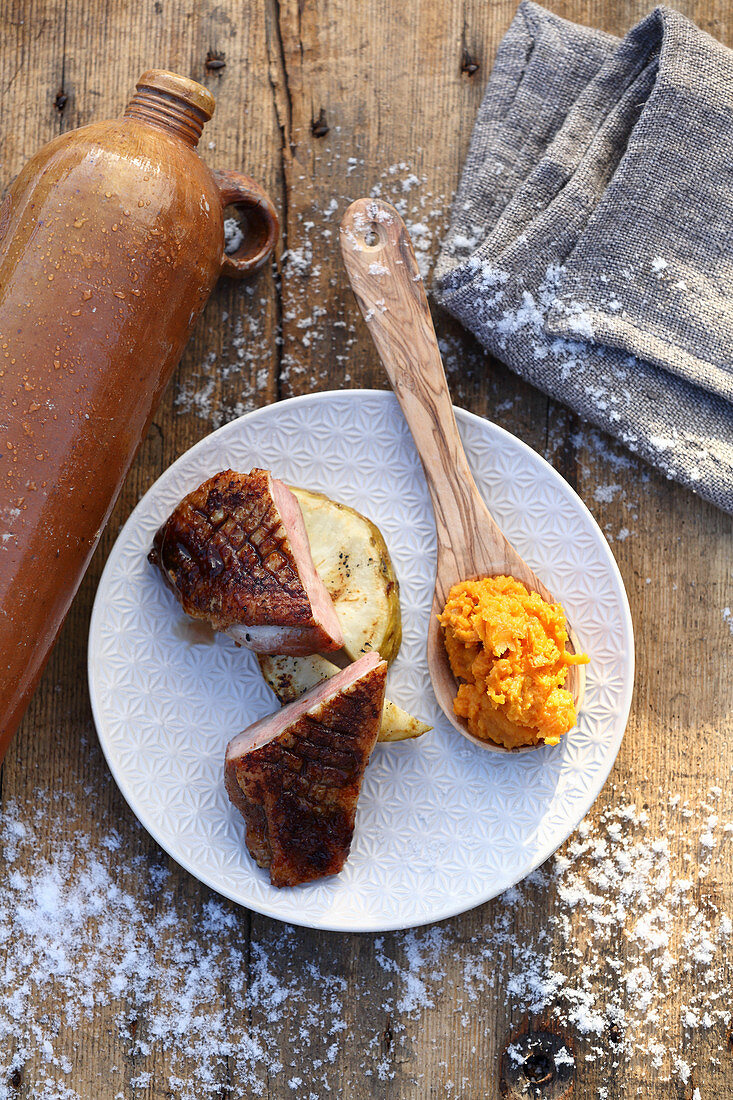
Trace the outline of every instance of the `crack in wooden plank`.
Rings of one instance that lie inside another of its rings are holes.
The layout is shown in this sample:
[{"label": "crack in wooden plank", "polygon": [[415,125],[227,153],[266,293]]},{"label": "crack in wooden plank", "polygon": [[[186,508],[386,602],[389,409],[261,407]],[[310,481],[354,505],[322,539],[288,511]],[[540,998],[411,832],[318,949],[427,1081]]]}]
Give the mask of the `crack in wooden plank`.
[{"label": "crack in wooden plank", "polygon": [[268,53],[268,75],[273,94],[278,122],[281,133],[283,156],[288,152],[291,159],[295,151],[292,128],[293,106],[282,31],[280,0],[266,0],[265,10],[266,18],[266,34]]},{"label": "crack in wooden plank", "polygon": [[[281,179],[282,209],[281,227],[282,247],[281,256],[287,251],[289,231],[289,201],[292,162],[296,147],[292,137],[293,103],[282,31],[280,0],[266,0],[265,11],[265,26],[268,57],[268,78],[272,92],[276,118],[281,137],[279,174]],[[282,399],[282,381],[284,316],[282,266],[278,258],[275,288],[276,332],[276,353],[275,376],[276,400]]]}]

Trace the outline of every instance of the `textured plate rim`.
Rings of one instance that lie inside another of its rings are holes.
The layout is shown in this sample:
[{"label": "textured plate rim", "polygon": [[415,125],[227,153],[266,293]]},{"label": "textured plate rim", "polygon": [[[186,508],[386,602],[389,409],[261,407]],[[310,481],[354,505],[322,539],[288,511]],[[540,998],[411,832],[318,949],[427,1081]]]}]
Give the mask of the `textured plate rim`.
[{"label": "textured plate rim", "polygon": [[306,912],[297,922],[290,914],[284,916],[277,907],[243,898],[200,870],[195,863],[170,850],[156,829],[138,809],[135,796],[126,783],[123,770],[117,766],[103,732],[104,726],[93,674],[96,657],[94,642],[102,602],[100,596],[112,575],[114,552],[119,542],[137,521],[137,516],[162,479],[177,465],[189,459],[197,449],[209,444],[212,438],[231,430],[233,424],[250,421],[272,411],[343,397],[382,399],[397,404],[393,391],[361,388],[350,390],[330,390],[292,397],[251,411],[215,429],[185,451],[164,470],[141,498],[118,533],[99,580],[90,619],[87,652],[87,677],[92,713],[99,742],[109,769],[119,789],[136,818],[163,851],[181,867],[206,886],[237,904],[268,917],[301,927],[344,933],[374,933],[396,931],[433,924],[474,909],[516,885],[547,860],[567,840],[590,810],[603,789],[617,757],[628,724],[635,680],[635,647],[633,625],[626,588],[614,556],[600,527],[580,496],[547,460],[518,437],[487,418],[455,406],[456,420],[489,428],[545,466],[549,478],[571,493],[575,504],[597,533],[607,554],[610,571],[618,585],[622,623],[629,639],[623,695],[618,708],[623,719],[609,748],[607,762],[599,770],[590,800],[581,802],[580,811],[569,818],[569,827],[543,848],[529,866],[521,870],[517,877],[497,890],[489,886],[485,894],[477,897],[450,902],[424,918],[406,922],[402,919],[338,924],[328,920],[308,920]]}]

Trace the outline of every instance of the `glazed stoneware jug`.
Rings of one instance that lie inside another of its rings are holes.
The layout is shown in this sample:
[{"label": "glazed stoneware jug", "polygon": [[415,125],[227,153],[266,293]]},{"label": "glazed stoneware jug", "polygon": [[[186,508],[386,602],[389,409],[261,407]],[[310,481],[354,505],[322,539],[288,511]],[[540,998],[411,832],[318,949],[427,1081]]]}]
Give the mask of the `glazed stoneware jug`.
[{"label": "glazed stoneware jug", "polygon": [[[20,173],[0,206],[0,762],[19,722],[161,394],[179,360],[190,332],[220,274],[246,277],[265,262],[277,241],[278,223],[271,201],[252,180],[235,172],[212,173],[195,151],[202,129],[214,110],[214,99],[203,86],[175,74],[158,70],[144,73],[121,119],[96,123],[60,136],[40,150]],[[223,210],[228,203],[240,206],[246,231],[244,241],[234,256],[224,254]]]}]

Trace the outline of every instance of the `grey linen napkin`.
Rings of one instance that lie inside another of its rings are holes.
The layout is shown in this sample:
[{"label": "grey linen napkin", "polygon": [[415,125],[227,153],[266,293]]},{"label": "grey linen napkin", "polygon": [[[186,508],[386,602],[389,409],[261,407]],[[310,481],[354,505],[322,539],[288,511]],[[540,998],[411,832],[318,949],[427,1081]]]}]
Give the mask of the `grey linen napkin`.
[{"label": "grey linen napkin", "polygon": [[621,41],[602,32],[575,25],[525,0],[500,46],[477,121],[446,238],[436,266],[436,296],[492,353],[533,384],[618,438],[652,464],[726,511],[733,512],[733,53],[671,9],[657,8]]}]

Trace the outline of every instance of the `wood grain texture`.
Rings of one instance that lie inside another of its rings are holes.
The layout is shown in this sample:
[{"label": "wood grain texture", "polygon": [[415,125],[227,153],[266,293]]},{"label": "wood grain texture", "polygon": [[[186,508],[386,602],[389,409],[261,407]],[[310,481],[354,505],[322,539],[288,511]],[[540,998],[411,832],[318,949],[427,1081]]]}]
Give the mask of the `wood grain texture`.
[{"label": "wood grain texture", "polygon": [[[65,129],[118,113],[138,74],[151,66],[171,68],[205,82],[218,99],[200,151],[213,167],[245,170],[264,186],[279,207],[284,234],[277,265],[250,284],[220,283],[205,311],[133,470],[2,773],[2,799],[31,815],[38,789],[65,792],[87,811],[83,828],[94,843],[114,823],[121,840],[118,858],[169,862],[134,820],[109,775],[94,734],[86,689],[86,634],[96,583],[114,537],[139,497],[175,458],[214,427],[247,409],[316,389],[387,385],[337,256],[336,225],[350,201],[377,188],[387,200],[406,198],[411,220],[432,226],[425,256],[434,255],[495,50],[514,13],[514,0],[426,0],[402,5],[380,0],[98,0],[8,0],[0,13],[0,187],[4,188],[38,146]],[[718,808],[721,820],[733,819],[733,639],[720,609],[732,605],[733,521],[587,430],[572,416],[493,361],[443,313],[434,311],[454,401],[503,425],[548,458],[581,494],[610,538],[630,596],[637,643],[636,693],[628,733],[599,807],[632,797],[658,822],[668,791],[699,802],[713,784],[723,789]],[[454,947],[444,961],[439,995],[413,1019],[396,1006],[385,1014],[392,979],[385,960],[403,964],[399,937],[341,936],[298,930],[275,970],[282,981],[318,960],[339,988],[346,1028],[331,1062],[329,1035],[314,1034],[306,1053],[299,1054],[299,1018],[271,1025],[263,1008],[253,1007],[250,1021],[267,1035],[269,1048],[289,1070],[274,1076],[258,1068],[262,1095],[278,1100],[300,1095],[287,1085],[290,1075],[328,1080],[332,1095],[353,1098],[459,1097],[498,1100],[502,1050],[523,1021],[504,1005],[509,963],[497,958],[489,984],[467,1006],[463,997],[466,970],[499,911],[496,901],[446,923]],[[89,1100],[170,1097],[171,1058],[155,1043],[144,1058],[119,1031],[114,1003],[99,1003],[91,1025],[65,1026],[55,1046],[73,1065],[64,1083]],[[699,1067],[688,1082],[661,1080],[650,1053],[614,1065],[613,1039],[604,1034],[595,1062],[579,1061],[573,1095],[581,1100],[645,1098],[689,1100],[698,1086],[703,1100],[733,1096],[733,1058],[710,1055],[721,1035],[703,1030],[679,1036],[679,1050]],[[650,8],[639,0],[547,0],[557,14],[621,34]],[[231,907],[233,926],[221,932],[224,942],[248,945],[253,967],[258,947],[277,943],[277,922]],[[687,0],[676,5],[704,29],[733,46],[733,14],[727,0]],[[729,850],[697,892],[709,902],[733,911],[733,870]],[[176,896],[196,935],[195,916],[210,896],[207,889],[170,863]],[[39,1096],[47,1068],[35,1054],[10,1086],[22,1100]],[[546,923],[549,901],[516,913],[515,928],[533,935]],[[38,860],[52,850],[51,835],[77,826],[51,814],[40,822]],[[153,879],[139,874],[139,900],[159,904]],[[222,1100],[230,1094],[232,1068],[222,1063],[218,1088]],[[400,163],[422,183],[403,193]],[[232,1000],[223,984],[210,1015]],[[225,68],[206,69],[207,55],[224,56]],[[50,996],[35,1006],[39,1019],[54,1007]],[[142,1012],[135,1029],[146,1035],[151,1014]],[[669,1008],[679,1015],[683,994]],[[145,1070],[149,1083],[132,1085]]]},{"label": "wood grain texture", "polygon": [[443,603],[453,582],[496,567],[506,567],[511,549],[488,512],[477,488],[460,439],[424,285],[407,230],[395,207],[379,199],[357,199],[346,211],[340,225],[341,251],[351,285],[387,376],[398,399],[420,455],[435,514],[438,551],[436,586]]}]

